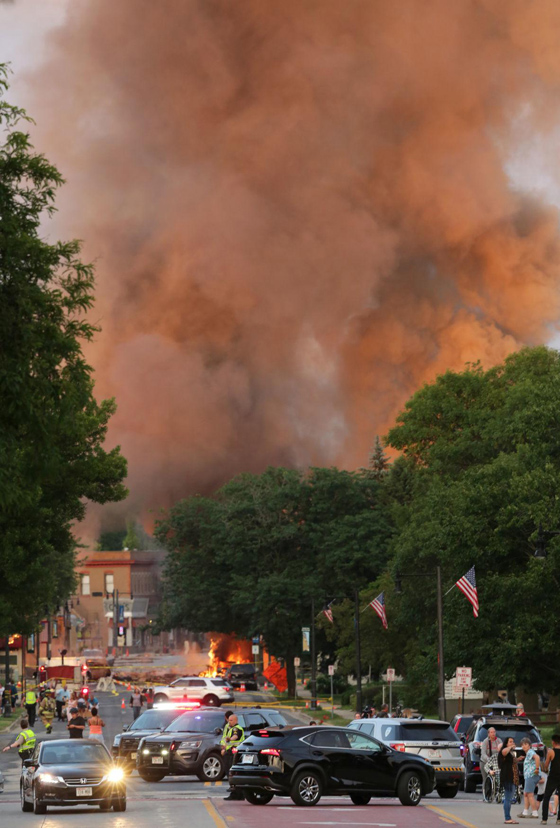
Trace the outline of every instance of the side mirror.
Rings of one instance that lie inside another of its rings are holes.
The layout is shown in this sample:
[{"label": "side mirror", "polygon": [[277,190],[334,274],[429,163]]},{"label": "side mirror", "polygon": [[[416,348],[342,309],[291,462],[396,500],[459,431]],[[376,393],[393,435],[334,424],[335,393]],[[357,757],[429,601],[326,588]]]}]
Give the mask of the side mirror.
[{"label": "side mirror", "polygon": [[216,727],[214,732],[215,732],[216,735],[220,735],[223,732],[221,728],[217,727]]},{"label": "side mirror", "polygon": [[124,724],[126,725],[123,725],[123,732],[128,730],[130,726],[128,724]]}]

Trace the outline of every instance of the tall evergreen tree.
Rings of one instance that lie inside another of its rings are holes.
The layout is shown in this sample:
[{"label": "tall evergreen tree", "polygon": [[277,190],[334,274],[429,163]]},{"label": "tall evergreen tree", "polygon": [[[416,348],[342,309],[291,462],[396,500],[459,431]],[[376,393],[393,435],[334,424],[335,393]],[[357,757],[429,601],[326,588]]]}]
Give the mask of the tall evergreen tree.
[{"label": "tall evergreen tree", "polygon": [[384,451],[383,445],[378,435],[376,436],[373,448],[370,455],[368,466],[370,474],[374,479],[380,480],[385,476],[389,469],[390,465],[390,461]]}]

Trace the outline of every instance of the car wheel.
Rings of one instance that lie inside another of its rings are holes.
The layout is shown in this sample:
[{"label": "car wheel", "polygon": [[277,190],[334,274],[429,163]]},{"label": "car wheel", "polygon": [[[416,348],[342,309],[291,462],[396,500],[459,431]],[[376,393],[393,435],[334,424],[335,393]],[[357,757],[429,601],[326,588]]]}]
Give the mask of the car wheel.
[{"label": "car wheel", "polygon": [[33,812],[38,815],[46,814],[47,810],[46,805],[41,802],[37,798],[35,788],[33,791]]},{"label": "car wheel", "polygon": [[442,798],[454,798],[457,794],[459,789],[459,785],[452,785],[450,786],[440,786],[436,788],[438,795]]},{"label": "car wheel", "polygon": [[421,780],[418,774],[413,771],[409,771],[403,773],[399,780],[397,787],[397,794],[401,804],[408,806],[415,806],[419,804],[422,796],[422,789]]},{"label": "car wheel", "polygon": [[138,772],[142,779],[147,782],[159,782],[167,775],[163,772],[147,770],[139,767]]},{"label": "car wheel", "polygon": [[157,693],[154,697],[154,703],[163,703],[168,702],[168,697],[166,694],[162,693]]},{"label": "car wheel", "polygon": [[245,799],[252,805],[265,805],[269,803],[273,798],[274,794],[267,792],[257,790],[247,789],[244,792]]},{"label": "car wheel", "polygon": [[468,776],[468,774],[465,774],[464,787],[464,791],[467,793],[475,793],[477,785],[475,778]]},{"label": "car wheel", "polygon": [[117,800],[113,805],[113,810],[116,812],[122,812],[126,811],[127,801],[126,803],[126,798],[124,798]]},{"label": "car wheel", "polygon": [[350,797],[351,800],[354,805],[363,806],[367,805],[371,801],[371,796],[364,794],[351,794]]},{"label": "car wheel", "polygon": [[99,806],[100,810],[103,811],[108,811],[111,809],[112,805],[111,801],[109,800],[102,802]]},{"label": "car wheel", "polygon": [[24,795],[24,791],[23,784],[20,784],[20,792],[21,808],[23,812],[33,812],[33,806],[31,803],[27,802]]},{"label": "car wheel", "polygon": [[222,779],[224,775],[224,763],[220,755],[214,754],[210,754],[203,762],[200,771],[198,771],[197,775],[200,781],[204,782],[211,781],[218,781]]},{"label": "car wheel", "polygon": [[221,703],[217,696],[213,694],[209,694],[203,698],[202,703],[205,706],[220,706]]},{"label": "car wheel", "polygon": [[296,778],[292,786],[291,797],[295,804],[301,806],[312,806],[318,803],[322,794],[322,781],[318,774],[311,770],[301,772]]}]

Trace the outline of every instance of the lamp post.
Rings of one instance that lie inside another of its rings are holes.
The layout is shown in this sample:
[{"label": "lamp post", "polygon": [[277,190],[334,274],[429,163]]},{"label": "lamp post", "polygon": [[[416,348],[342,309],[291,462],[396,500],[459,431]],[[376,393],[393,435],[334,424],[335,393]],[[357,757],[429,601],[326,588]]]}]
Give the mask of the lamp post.
[{"label": "lamp post", "polygon": [[547,557],[546,540],[549,537],[560,535],[560,530],[543,530],[542,523],[539,523],[538,532],[535,548],[534,557],[538,559],[544,559]]}]

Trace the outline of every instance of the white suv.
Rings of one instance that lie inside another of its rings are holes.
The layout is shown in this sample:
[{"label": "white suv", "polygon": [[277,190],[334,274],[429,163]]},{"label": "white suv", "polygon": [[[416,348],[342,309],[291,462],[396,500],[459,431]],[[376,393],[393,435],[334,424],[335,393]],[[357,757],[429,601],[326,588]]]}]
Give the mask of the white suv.
[{"label": "white suv", "polygon": [[167,686],[158,686],[154,688],[154,703],[181,701],[200,701],[202,705],[219,706],[225,702],[232,702],[234,698],[231,686],[221,678],[191,677],[183,677],[177,679]]}]

